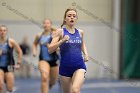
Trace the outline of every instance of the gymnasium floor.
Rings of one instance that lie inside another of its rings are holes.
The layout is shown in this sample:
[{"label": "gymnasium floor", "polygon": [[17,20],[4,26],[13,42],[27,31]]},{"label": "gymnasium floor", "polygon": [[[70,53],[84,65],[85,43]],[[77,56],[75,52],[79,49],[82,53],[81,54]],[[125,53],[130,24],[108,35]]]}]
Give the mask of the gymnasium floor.
[{"label": "gymnasium floor", "polygon": [[[140,82],[138,81],[125,81],[119,80],[121,81],[115,80],[110,81],[112,80],[86,80],[82,89],[81,93],[140,93]],[[15,92],[16,93],[40,93],[40,79],[26,79],[22,78],[24,79],[19,78],[21,79],[16,79]],[[60,89],[58,82],[50,91],[49,93],[62,93]]]}]

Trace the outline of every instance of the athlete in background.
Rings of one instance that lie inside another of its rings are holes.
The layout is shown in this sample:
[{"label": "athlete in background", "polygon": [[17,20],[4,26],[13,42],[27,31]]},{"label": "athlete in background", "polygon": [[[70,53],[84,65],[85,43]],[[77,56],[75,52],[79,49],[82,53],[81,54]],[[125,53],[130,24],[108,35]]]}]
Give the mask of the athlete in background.
[{"label": "athlete in background", "polygon": [[[22,52],[18,44],[14,39],[10,38],[7,37],[8,29],[6,26],[2,25],[0,27],[0,93],[4,93],[4,83],[6,83],[6,87],[8,92],[6,93],[13,93],[14,87],[14,73],[13,75],[14,68],[17,69],[21,68],[20,67],[20,65],[22,61]],[[18,57],[17,55],[17,64],[15,64],[13,56],[13,49],[15,49],[17,53]]]},{"label": "athlete in background", "polygon": [[[48,89],[49,91],[48,87],[50,88],[56,83],[58,75],[58,66],[57,61],[58,57],[55,51],[53,54],[49,54],[48,51],[48,49],[47,44],[51,42],[52,38],[51,33],[52,35],[52,32],[56,31],[53,27],[52,29],[52,24],[51,20],[47,19],[46,19],[43,24],[44,30],[42,33],[38,33],[35,38],[33,45],[33,56],[36,56],[37,54],[37,45],[40,45],[39,63],[39,68],[41,76],[41,90],[42,92],[40,93],[48,93]],[[49,87],[48,85],[49,83]]]}]

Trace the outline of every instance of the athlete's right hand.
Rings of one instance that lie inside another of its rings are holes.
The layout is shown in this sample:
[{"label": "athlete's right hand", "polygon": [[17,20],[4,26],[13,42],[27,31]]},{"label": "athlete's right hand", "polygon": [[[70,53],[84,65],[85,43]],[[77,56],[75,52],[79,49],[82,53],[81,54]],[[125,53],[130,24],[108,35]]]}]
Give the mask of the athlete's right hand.
[{"label": "athlete's right hand", "polygon": [[67,35],[65,35],[62,40],[64,42],[69,40],[71,38]]},{"label": "athlete's right hand", "polygon": [[59,42],[60,45],[65,42],[69,40],[70,37],[67,35],[66,34],[63,38],[63,40],[62,38]]}]

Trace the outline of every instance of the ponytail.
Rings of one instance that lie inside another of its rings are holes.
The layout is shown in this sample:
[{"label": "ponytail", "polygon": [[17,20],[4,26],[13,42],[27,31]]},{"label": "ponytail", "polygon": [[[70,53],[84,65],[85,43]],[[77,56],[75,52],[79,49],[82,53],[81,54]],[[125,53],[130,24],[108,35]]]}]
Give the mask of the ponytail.
[{"label": "ponytail", "polygon": [[62,22],[61,28],[64,26],[66,22],[63,20],[63,24]]},{"label": "ponytail", "polygon": [[52,32],[56,31],[56,28],[53,28],[52,26],[51,30]]}]

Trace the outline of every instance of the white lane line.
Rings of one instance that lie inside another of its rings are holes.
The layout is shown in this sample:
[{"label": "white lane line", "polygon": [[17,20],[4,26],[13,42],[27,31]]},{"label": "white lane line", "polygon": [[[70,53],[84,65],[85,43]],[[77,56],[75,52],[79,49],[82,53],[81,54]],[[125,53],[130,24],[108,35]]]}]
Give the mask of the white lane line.
[{"label": "white lane line", "polygon": [[113,83],[95,83],[85,84],[84,83],[83,88],[114,88],[112,87],[116,88],[119,87],[117,88],[122,87],[140,87],[140,82],[115,82]]}]

